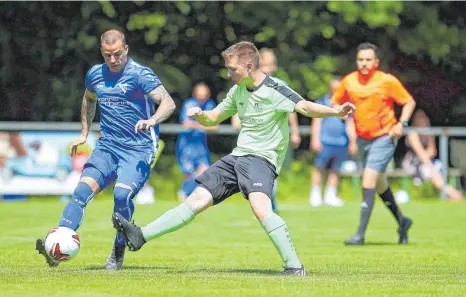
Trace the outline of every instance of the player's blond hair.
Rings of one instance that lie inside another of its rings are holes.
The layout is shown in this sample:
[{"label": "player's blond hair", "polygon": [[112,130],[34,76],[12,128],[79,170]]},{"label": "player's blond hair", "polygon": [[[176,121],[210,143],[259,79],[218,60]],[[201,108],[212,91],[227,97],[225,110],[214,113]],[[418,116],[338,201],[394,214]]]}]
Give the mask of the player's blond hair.
[{"label": "player's blond hair", "polygon": [[222,52],[222,57],[226,59],[226,58],[237,57],[239,61],[244,62],[244,61],[253,63],[254,68],[259,69],[259,52],[255,45],[250,42],[244,41],[235,44],[231,46]]},{"label": "player's blond hair", "polygon": [[101,44],[106,43],[104,44],[112,45],[119,41],[120,40],[122,41],[123,45],[126,45],[126,42],[124,33],[118,30],[114,29],[104,32],[101,36]]}]

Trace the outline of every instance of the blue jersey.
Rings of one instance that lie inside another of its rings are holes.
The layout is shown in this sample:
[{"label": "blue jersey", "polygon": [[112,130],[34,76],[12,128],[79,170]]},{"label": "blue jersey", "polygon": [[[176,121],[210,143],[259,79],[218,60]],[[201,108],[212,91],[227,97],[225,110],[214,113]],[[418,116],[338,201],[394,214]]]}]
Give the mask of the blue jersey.
[{"label": "blue jersey", "polygon": [[[320,140],[322,144],[332,145],[337,146],[347,146],[349,141],[346,131],[346,126],[345,121],[338,117],[327,117],[322,119],[320,134]],[[331,100],[331,96],[327,95],[317,101],[317,103],[327,106],[332,107]]]},{"label": "blue jersey", "polygon": [[128,61],[123,70],[117,73],[111,72],[106,64],[94,65],[88,72],[85,79],[85,83],[86,89],[97,95],[100,112],[100,127],[103,139],[132,146],[152,146],[156,149],[159,132],[158,124],[148,131],[140,131],[136,134],[133,129],[139,120],[148,120],[155,112],[155,102],[145,95],[162,84],[157,75],[156,76],[150,68],[140,65],[128,57]]},{"label": "blue jersey", "polygon": [[[187,121],[196,122],[196,120],[188,117],[187,112],[188,108],[195,107],[200,107],[203,111],[212,110],[216,107],[216,103],[212,99],[208,99],[201,104],[196,98],[190,98],[186,99],[181,108],[180,115],[180,123]],[[206,137],[205,132],[201,129],[190,129],[192,130],[180,132],[178,141],[181,147],[188,144],[193,145],[206,145]]]}]

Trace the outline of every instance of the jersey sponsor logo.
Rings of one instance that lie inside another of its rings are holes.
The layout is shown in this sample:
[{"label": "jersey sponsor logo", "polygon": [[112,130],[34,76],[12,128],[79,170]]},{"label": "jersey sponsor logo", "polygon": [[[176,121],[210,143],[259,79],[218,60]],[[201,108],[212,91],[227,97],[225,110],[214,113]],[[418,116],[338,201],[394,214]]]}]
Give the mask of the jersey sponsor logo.
[{"label": "jersey sponsor logo", "polygon": [[264,185],[260,182],[257,182],[252,184],[254,185],[252,186],[257,187],[261,187]]},{"label": "jersey sponsor logo", "polygon": [[265,121],[264,120],[263,118],[256,118],[248,116],[244,116],[242,118],[240,115],[240,121],[244,123],[253,124],[261,124]]},{"label": "jersey sponsor logo", "polygon": [[113,98],[98,98],[99,105],[100,104],[107,106],[116,106],[127,105],[130,103],[120,98],[116,98],[112,97]]},{"label": "jersey sponsor logo", "polygon": [[260,102],[256,102],[255,104],[254,102],[254,107],[255,111],[260,112],[264,111],[263,110],[263,104]]},{"label": "jersey sponsor logo", "polygon": [[128,87],[128,84],[124,83],[125,84],[119,83],[117,85],[118,89],[119,87],[119,92],[121,95],[125,95],[127,91]]}]

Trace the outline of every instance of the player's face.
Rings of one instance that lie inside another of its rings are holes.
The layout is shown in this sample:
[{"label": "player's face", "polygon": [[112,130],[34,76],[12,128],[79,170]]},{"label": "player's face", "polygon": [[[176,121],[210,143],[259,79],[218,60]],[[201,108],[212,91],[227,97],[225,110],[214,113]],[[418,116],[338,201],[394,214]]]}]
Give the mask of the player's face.
[{"label": "player's face", "polygon": [[252,64],[248,63],[239,63],[239,61],[238,57],[234,56],[230,57],[226,57],[225,61],[225,65],[228,71],[228,78],[234,82],[237,83],[241,82],[244,79],[248,77],[251,72],[251,70]]},{"label": "player's face", "polygon": [[260,59],[259,67],[265,74],[270,75],[276,71],[278,67],[276,63],[276,61],[274,57],[269,54],[261,54]]},{"label": "player's face", "polygon": [[111,45],[102,42],[101,48],[101,52],[106,64],[112,72],[119,72],[123,68],[127,61],[128,46],[123,44],[122,40],[118,40],[115,44]]},{"label": "player's face", "polygon": [[377,58],[374,50],[372,49],[363,49],[365,50],[360,50],[357,54],[357,67],[360,73],[364,75],[370,74],[372,70],[377,68],[379,64],[379,60]]}]

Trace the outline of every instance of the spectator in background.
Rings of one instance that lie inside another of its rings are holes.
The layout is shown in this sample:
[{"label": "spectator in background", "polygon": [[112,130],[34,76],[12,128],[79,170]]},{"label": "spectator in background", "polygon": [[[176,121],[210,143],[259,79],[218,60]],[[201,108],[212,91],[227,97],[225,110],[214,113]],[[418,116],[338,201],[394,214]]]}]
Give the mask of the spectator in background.
[{"label": "spectator in background", "polygon": [[[449,164],[442,164],[440,160],[436,159],[437,153],[435,138],[433,135],[422,135],[416,132],[410,132],[406,138],[406,144],[408,148],[408,151],[403,159],[402,165],[404,170],[413,177],[414,184],[418,186],[429,179],[437,189],[445,191],[446,194],[449,200],[463,200],[464,196],[462,192],[454,188],[453,186],[445,184],[442,174],[442,170],[448,170],[445,166]],[[429,118],[423,110],[419,110],[414,113],[412,120],[412,127],[429,127],[431,126]]]},{"label": "spectator in background", "polygon": [[[259,63],[259,67],[262,72],[269,76],[272,76],[274,81],[276,81],[280,85],[289,86],[286,82],[273,76],[275,72],[278,68],[277,58],[273,50],[269,48],[262,48],[259,52],[260,58]],[[285,159],[289,158],[289,154],[292,154],[292,150],[300,146],[301,141],[301,137],[299,133],[299,128],[298,117],[296,113],[289,113],[288,116],[290,128],[290,145],[288,148],[287,155]],[[272,207],[275,212],[279,210],[275,199],[277,186],[277,179],[275,179],[272,196]],[[232,117],[232,124],[233,128],[237,129],[241,128],[240,120],[238,114],[237,114]]]},{"label": "spectator in background", "polygon": [[[333,117],[325,118],[313,118],[311,128],[312,130],[310,148],[317,154],[315,162],[315,168],[312,173],[311,180],[311,188],[309,202],[312,207],[316,207],[320,206],[324,203],[329,206],[340,207],[344,205],[344,201],[337,196],[337,192],[339,181],[339,174],[342,163],[348,158],[348,152],[354,156],[357,152],[356,135],[354,129],[354,124],[351,117],[344,119]],[[338,87],[340,82],[340,78],[333,78],[329,84],[329,89],[330,93],[318,100],[317,103],[331,107],[331,98],[335,91]],[[322,200],[322,177],[328,167],[329,168],[324,198]],[[346,126],[345,121],[350,123]]]},{"label": "spectator in background", "polygon": [[216,106],[215,100],[210,99],[211,93],[209,87],[204,83],[197,83],[193,89],[193,96],[185,100],[181,108],[180,115],[180,122],[187,131],[180,133],[177,140],[176,147],[176,153],[180,170],[185,176],[182,186],[178,194],[179,199],[183,201],[193,192],[197,185],[195,178],[206,170],[210,166],[211,162],[210,153],[207,144],[206,131],[214,131],[218,126],[210,127],[205,127],[199,124],[195,119],[187,117],[186,111],[191,107],[198,107],[205,111],[214,109]]}]

